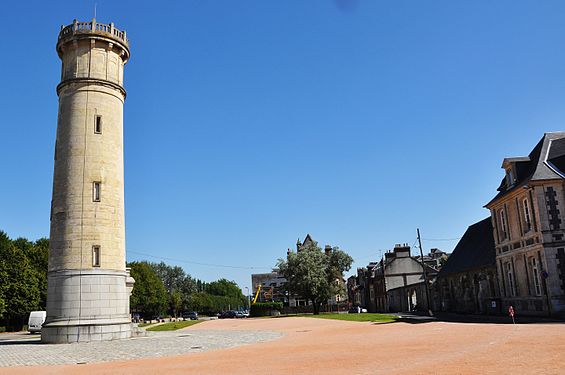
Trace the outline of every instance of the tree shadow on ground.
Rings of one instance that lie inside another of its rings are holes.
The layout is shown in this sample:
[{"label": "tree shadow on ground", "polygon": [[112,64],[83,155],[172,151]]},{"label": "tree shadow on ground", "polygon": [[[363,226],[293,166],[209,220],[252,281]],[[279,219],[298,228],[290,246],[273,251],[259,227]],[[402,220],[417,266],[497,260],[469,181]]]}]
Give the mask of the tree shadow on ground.
[{"label": "tree shadow on ground", "polygon": [[0,347],[2,346],[21,345],[39,345],[44,344],[39,340],[4,340],[0,341]]}]

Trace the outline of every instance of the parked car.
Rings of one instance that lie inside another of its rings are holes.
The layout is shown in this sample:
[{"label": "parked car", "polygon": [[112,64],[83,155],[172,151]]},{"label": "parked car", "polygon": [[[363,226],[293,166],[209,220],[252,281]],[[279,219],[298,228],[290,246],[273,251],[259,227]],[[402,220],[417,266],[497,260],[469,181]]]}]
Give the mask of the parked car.
[{"label": "parked car", "polygon": [[239,318],[246,318],[250,315],[249,314],[243,311],[236,311],[236,316],[234,317]]},{"label": "parked car", "polygon": [[184,312],[182,315],[183,320],[199,320],[198,313],[193,311],[194,312]]},{"label": "parked car", "polygon": [[236,318],[236,311],[230,310],[229,311],[225,311],[221,313],[218,317],[219,319]]},{"label": "parked car", "polygon": [[347,312],[352,313],[366,313],[367,311],[367,309],[363,308],[360,306],[354,306]]},{"label": "parked car", "polygon": [[42,326],[45,321],[46,317],[46,311],[32,311],[30,314],[28,322],[28,331],[31,333],[37,333],[41,332],[41,330]]}]

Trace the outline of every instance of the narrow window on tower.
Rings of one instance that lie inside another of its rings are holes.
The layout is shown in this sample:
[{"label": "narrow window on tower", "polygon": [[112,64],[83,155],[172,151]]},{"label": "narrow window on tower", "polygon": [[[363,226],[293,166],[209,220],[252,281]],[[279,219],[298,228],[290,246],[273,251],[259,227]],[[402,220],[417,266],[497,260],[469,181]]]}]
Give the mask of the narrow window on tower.
[{"label": "narrow window on tower", "polygon": [[100,202],[101,192],[101,182],[93,182],[93,201],[96,202]]},{"label": "narrow window on tower", "polygon": [[102,116],[98,115],[95,116],[94,133],[97,134],[101,134],[102,132]]},{"label": "narrow window on tower", "polygon": [[92,263],[93,267],[100,267],[100,247],[99,245],[95,245],[93,246],[92,247]]}]

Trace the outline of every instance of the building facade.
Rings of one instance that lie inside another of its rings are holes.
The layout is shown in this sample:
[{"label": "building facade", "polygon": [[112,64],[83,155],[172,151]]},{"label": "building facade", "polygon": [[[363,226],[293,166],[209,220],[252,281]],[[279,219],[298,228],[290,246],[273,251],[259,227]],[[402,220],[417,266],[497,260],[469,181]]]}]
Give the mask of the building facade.
[{"label": "building facade", "polygon": [[[289,304],[288,293],[284,287],[286,280],[283,275],[277,272],[269,272],[271,273],[252,274],[252,286],[254,293],[252,297],[252,302],[281,302],[287,305]],[[255,296],[257,297],[255,301]]]},{"label": "building facade", "polygon": [[[378,262],[370,262],[367,267],[357,269],[357,276],[348,280],[348,293],[360,306],[364,307],[370,312],[388,312],[411,311],[419,310],[424,311],[428,310],[427,300],[431,297],[430,291],[426,293],[426,289],[437,275],[438,270],[426,264],[424,265],[428,281],[426,285],[422,262],[416,257],[412,257],[410,251],[410,245],[395,245],[393,250],[386,253],[384,257]],[[434,255],[430,254],[426,258],[431,260]]]},{"label": "building facade", "polygon": [[512,304],[517,314],[546,315],[565,316],[565,224],[563,215],[565,204],[565,131],[545,134],[528,156],[507,158],[503,160],[502,167],[505,171],[505,175],[498,189],[499,193],[485,206],[490,210],[496,251],[496,263],[499,289],[504,310]]}]

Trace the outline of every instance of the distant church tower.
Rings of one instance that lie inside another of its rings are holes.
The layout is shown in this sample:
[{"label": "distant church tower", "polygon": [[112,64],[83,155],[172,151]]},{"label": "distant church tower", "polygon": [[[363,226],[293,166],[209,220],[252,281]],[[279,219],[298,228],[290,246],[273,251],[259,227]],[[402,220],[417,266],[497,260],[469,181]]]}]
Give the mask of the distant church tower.
[{"label": "distant church tower", "polygon": [[42,342],[63,343],[120,339],[131,337],[131,321],[129,311],[129,297],[134,283],[125,266],[124,174],[123,151],[123,106],[126,95],[123,85],[123,72],[130,55],[126,32],[118,30],[113,24],[100,24],[94,19],[90,22],[76,22],[60,29],[56,50],[62,61],[61,81],[57,87],[59,102],[54,168],[48,275],[47,318],[42,330]]}]

